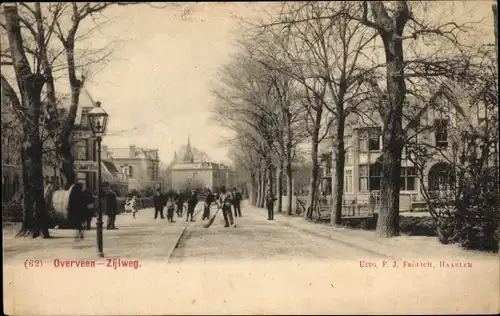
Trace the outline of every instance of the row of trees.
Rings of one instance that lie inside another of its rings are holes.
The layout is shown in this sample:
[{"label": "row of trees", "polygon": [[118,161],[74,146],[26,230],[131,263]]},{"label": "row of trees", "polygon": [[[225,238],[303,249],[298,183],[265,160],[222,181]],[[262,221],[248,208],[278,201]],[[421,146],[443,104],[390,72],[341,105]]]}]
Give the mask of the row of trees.
[{"label": "row of trees", "polygon": [[[80,103],[80,96],[86,81],[108,61],[116,43],[112,43],[103,47],[91,48],[88,40],[96,30],[109,21],[101,14],[111,6],[137,4],[133,2],[125,3],[100,2],[96,3],[85,2],[53,3],[7,3],[2,6],[1,62],[2,70],[1,77],[2,107],[11,110],[11,122],[5,121],[2,114],[2,130],[13,124],[19,129],[17,141],[19,148],[22,173],[21,196],[24,214],[23,226],[18,236],[50,236],[46,225],[42,165],[48,161],[56,162],[63,178],[65,188],[69,188],[76,181],[71,135]],[[63,94],[57,91],[70,91]]]},{"label": "row of trees", "polygon": [[[253,202],[262,206],[265,187],[273,189],[277,180],[276,192],[280,198],[282,190],[280,185],[284,169],[289,189],[292,181],[291,170],[298,145],[306,141],[310,144],[311,174],[305,217],[310,219],[317,200],[318,174],[318,146],[325,137],[330,135],[334,164],[332,224],[340,224],[342,212],[346,145],[344,139],[346,131],[353,124],[376,125],[382,127],[382,172],[380,194],[381,203],[376,233],[384,238],[399,235],[399,198],[402,154],[427,163],[439,154],[445,159],[449,153],[440,152],[431,142],[415,141],[429,136],[435,125],[426,120],[428,113],[447,114],[448,119],[466,121],[471,114],[463,110],[464,100],[471,100],[489,108],[496,108],[497,76],[490,70],[496,67],[494,46],[470,41],[484,25],[477,21],[458,23],[452,12],[464,9],[463,4],[419,1],[394,1],[389,3],[378,1],[340,1],[335,2],[302,2],[280,3],[271,11],[267,20],[246,21],[238,43],[241,50],[227,66],[221,69],[218,85],[214,90],[216,99],[215,113],[220,123],[235,132],[235,138],[230,141],[235,159],[248,173],[248,180],[253,193]],[[498,134],[491,134],[489,140],[482,139],[482,145],[491,148],[498,140]],[[460,134],[465,125],[450,125],[450,133]],[[420,168],[421,183],[426,176],[425,168]],[[498,124],[498,117],[490,113],[488,118]],[[453,97],[457,89],[464,92],[460,97]],[[287,213],[291,215],[291,204],[289,200]],[[484,159],[491,160],[489,149]],[[434,147],[429,149],[422,153],[423,147]]]}]

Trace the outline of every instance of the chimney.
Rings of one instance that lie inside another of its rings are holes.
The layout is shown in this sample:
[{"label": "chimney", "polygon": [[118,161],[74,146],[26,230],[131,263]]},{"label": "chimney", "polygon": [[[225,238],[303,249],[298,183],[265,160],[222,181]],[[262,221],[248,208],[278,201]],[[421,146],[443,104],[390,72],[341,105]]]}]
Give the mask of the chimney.
[{"label": "chimney", "polygon": [[158,160],[158,149],[153,149],[155,150],[151,150],[151,154],[153,158],[153,159]]},{"label": "chimney", "polygon": [[131,158],[135,158],[136,154],[136,146],[134,145],[130,145],[129,148],[129,157]]}]

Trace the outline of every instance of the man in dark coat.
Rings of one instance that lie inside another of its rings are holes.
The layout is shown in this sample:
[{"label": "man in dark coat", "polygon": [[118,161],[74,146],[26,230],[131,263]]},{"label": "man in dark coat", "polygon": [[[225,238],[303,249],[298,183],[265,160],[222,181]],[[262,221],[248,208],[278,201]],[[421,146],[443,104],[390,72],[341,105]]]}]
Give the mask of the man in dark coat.
[{"label": "man in dark coat", "polygon": [[272,192],[269,188],[267,191],[266,198],[265,203],[266,201],[266,207],[268,211],[268,220],[273,220],[274,218],[274,202],[277,200],[272,193]]},{"label": "man in dark coat", "polygon": [[198,202],[198,199],[197,194],[195,190],[192,190],[191,194],[187,202],[188,204],[187,210],[187,214],[186,221],[188,221],[190,217],[190,222],[191,221],[194,221],[193,217],[195,208]]},{"label": "man in dark coat", "polygon": [[231,225],[235,226],[234,225],[234,221],[231,210],[232,200],[232,196],[231,192],[227,191],[224,185],[220,188],[219,201],[218,203],[222,210],[225,224],[224,227],[228,227]]},{"label": "man in dark coat", "polygon": [[104,197],[106,208],[106,212],[108,219],[106,228],[110,230],[112,230],[117,229],[115,225],[116,216],[118,212],[118,208],[117,199],[116,195],[110,186],[108,186],[106,192],[104,193]]},{"label": "man in dark coat", "polygon": [[233,205],[234,209],[235,217],[241,217],[241,209],[240,205],[242,198],[242,194],[236,189],[238,188],[234,188],[233,191]]},{"label": "man in dark coat", "polygon": [[84,219],[84,223],[83,223],[86,230],[90,230],[91,228],[91,221],[94,214],[94,210],[95,198],[88,188],[84,188],[82,192],[82,197],[81,195],[82,201],[83,213]]},{"label": "man in dark coat", "polygon": [[182,216],[185,199],[184,195],[179,189],[178,191],[175,198],[176,202],[176,208],[178,217],[180,217]]},{"label": "man in dark coat", "polygon": [[83,197],[83,187],[82,183],[76,183],[73,187],[69,203],[68,214],[68,220],[71,227],[77,230],[77,234],[75,235],[75,239],[79,240],[84,238],[83,222],[86,216]]},{"label": "man in dark coat", "polygon": [[161,217],[161,219],[165,219],[163,212],[164,207],[166,203],[165,195],[161,194],[160,189],[157,189],[157,191],[153,199],[153,200],[155,211],[154,219],[157,219],[159,213]]}]

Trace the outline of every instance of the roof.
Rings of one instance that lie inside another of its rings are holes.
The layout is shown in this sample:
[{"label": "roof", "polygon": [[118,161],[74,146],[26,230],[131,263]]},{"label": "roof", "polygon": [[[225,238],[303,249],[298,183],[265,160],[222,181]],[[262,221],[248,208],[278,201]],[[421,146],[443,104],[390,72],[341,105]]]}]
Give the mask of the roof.
[{"label": "roof", "polygon": [[172,170],[190,170],[195,169],[206,170],[210,169],[215,170],[231,170],[231,168],[223,164],[211,162],[197,162],[193,163],[181,163],[175,164],[172,166]]},{"label": "roof", "polygon": [[[208,161],[212,160],[211,159],[208,154],[194,147],[190,146],[189,145],[190,148],[192,157],[194,162]],[[187,145],[183,145],[179,147],[179,148],[176,152],[177,162],[183,162],[187,152],[189,149]]]},{"label": "roof", "polygon": [[104,165],[109,172],[115,176],[116,175],[120,173],[116,166],[110,161],[102,160],[101,160]]}]

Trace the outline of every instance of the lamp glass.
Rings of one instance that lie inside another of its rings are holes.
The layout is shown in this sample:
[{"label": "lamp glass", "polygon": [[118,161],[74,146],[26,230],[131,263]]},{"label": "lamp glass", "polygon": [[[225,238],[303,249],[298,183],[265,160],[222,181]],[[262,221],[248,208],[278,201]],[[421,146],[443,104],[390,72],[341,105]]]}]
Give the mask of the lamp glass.
[{"label": "lamp glass", "polygon": [[105,134],[109,116],[100,105],[98,105],[88,112],[90,126],[93,134],[96,136],[102,136]]}]

